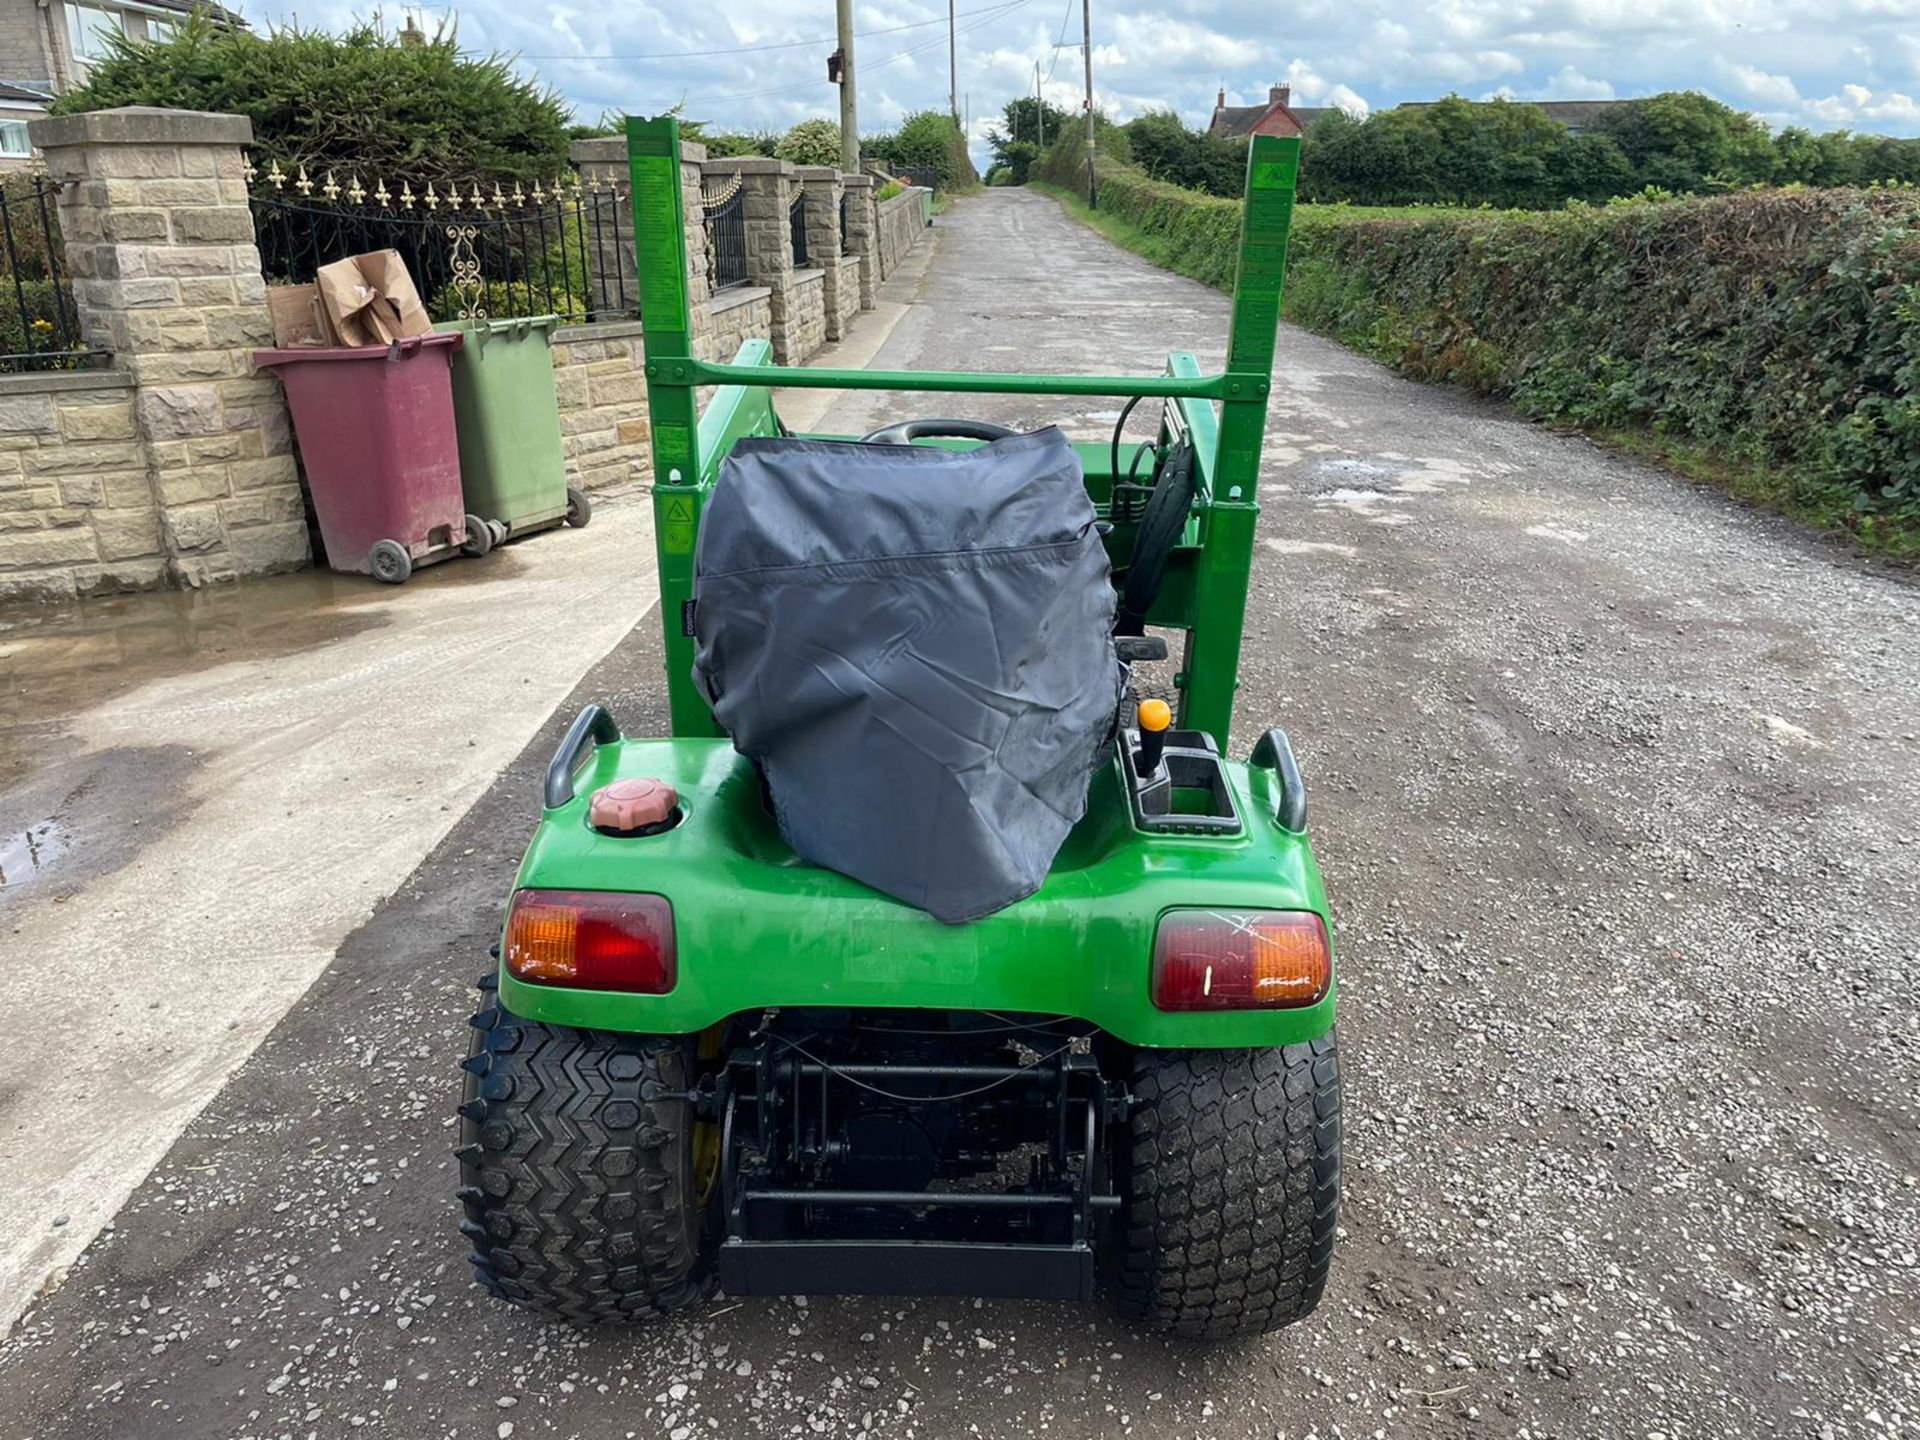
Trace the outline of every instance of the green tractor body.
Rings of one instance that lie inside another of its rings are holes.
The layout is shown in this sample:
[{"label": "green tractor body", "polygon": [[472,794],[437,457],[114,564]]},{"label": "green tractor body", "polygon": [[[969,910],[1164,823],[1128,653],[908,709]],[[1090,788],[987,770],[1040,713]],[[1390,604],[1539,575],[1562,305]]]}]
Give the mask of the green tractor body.
[{"label": "green tractor body", "polygon": [[[699,1299],[714,1281],[737,1293],[928,1293],[1088,1297],[1103,1273],[1128,1314],[1157,1327],[1216,1337],[1272,1328],[1306,1314],[1318,1298],[1332,1250],[1340,1150],[1330,917],[1305,830],[1305,791],[1284,732],[1268,730],[1246,763],[1225,759],[1252,548],[1256,486],[1299,142],[1254,138],[1227,371],[1210,375],[1180,352],[1152,377],[913,374],[776,368],[759,340],[722,365],[693,356],[677,123],[633,120],[629,135],[655,457],[655,512],[672,736],[627,738],[599,706],[582,713],[552,759],[542,815],[509,901],[549,917],[537,943],[588,944],[568,897],[642,902],[666,949],[658,984],[600,988],[519,963],[514,920],[468,1066],[462,1196],[482,1282],[507,1300],[578,1321],[659,1313]],[[1115,569],[1124,572],[1152,508],[1139,483],[1184,444],[1194,475],[1145,625],[1177,638],[1176,709],[1157,793],[1141,778],[1144,731],[1124,729],[1039,892],[982,919],[952,926],[796,855],[783,839],[755,765],[731,746],[694,683],[689,615],[701,513],[735,440],[781,434],[774,387],[1120,396],[1163,401],[1155,440],[1075,445]],[[1177,1003],[1156,987],[1166,937],[1187,922],[1227,942],[1256,934],[1262,984],[1287,971],[1271,923],[1318,934],[1325,975],[1298,1003],[1239,1003],[1206,966]],[[643,834],[606,832],[589,819],[590,796],[641,777],[672,787],[675,813]],[[698,414],[698,387],[719,386]]]}]

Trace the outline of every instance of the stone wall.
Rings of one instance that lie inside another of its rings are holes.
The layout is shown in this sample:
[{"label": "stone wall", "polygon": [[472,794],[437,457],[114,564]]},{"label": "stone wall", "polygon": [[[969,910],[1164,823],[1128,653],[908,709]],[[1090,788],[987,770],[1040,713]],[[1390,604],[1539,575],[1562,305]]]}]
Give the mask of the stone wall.
[{"label": "stone wall", "polygon": [[160,585],[167,575],[159,515],[149,487],[135,413],[135,387],[129,376],[109,370],[0,376],[0,598],[49,600]]},{"label": "stone wall", "polygon": [[[114,380],[62,381],[58,376],[0,377],[0,395],[14,402],[21,473],[86,475],[91,465],[53,455],[54,445],[102,445],[91,491],[81,477],[51,488],[72,497],[53,509],[18,498],[49,488],[30,484],[11,491],[21,509],[48,522],[12,533],[44,536],[40,559],[13,568],[35,578],[0,588],[58,594],[169,583],[186,586],[303,566],[310,555],[286,406],[276,379],[252,372],[251,352],[273,336],[242,166],[251,126],[243,117],[130,107],[35,121],[30,131],[61,191],[58,204],[67,262],[87,342],[112,356]],[[70,506],[92,508],[93,554],[81,557],[79,539],[50,517]],[[82,438],[90,424],[121,431],[120,404],[130,405],[132,433]],[[159,544],[141,551],[147,530],[140,513],[154,515]],[[22,560],[33,542],[17,541],[9,552]],[[91,401],[70,387],[101,386]]]},{"label": "stone wall", "polygon": [[790,346],[794,347],[800,360],[816,354],[825,344],[827,339],[827,314],[825,302],[825,274],[819,269],[795,271],[787,327]]},{"label": "stone wall", "polygon": [[745,339],[767,337],[772,327],[771,290],[763,286],[748,286],[722,291],[713,297],[709,306],[712,322],[712,338],[715,361],[724,363],[732,360]]},{"label": "stone wall", "polygon": [[569,484],[588,490],[651,477],[651,456],[641,323],[634,320],[563,326],[553,333],[552,352]]},{"label": "stone wall", "polygon": [[878,251],[881,280],[890,277],[924,236],[926,228],[925,207],[929,193],[919,187],[908,187],[901,193],[877,205]]}]

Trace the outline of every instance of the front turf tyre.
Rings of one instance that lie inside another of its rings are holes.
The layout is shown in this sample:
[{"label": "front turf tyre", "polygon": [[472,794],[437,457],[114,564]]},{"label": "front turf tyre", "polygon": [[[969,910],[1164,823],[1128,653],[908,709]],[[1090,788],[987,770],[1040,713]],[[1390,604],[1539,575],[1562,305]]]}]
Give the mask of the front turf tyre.
[{"label": "front turf tyre", "polygon": [[1116,1300],[1124,1316],[1149,1328],[1195,1339],[1223,1339],[1272,1331],[1305,1317],[1317,1306],[1328,1275],[1336,1234],[1341,1148],[1340,1081],[1335,1034],[1307,1043],[1257,1050],[1140,1050],[1132,1062],[1134,1108],[1118,1158],[1123,1208],[1118,1224]]},{"label": "front turf tyre", "polygon": [[551,1319],[582,1323],[653,1317],[698,1303],[712,1287],[711,1225],[695,1190],[692,1117],[685,1101],[663,1097],[685,1093],[693,1077],[694,1053],[683,1039],[574,1029],[520,1019],[490,995],[474,1020],[475,1036],[466,1070],[460,1150],[462,1231],[471,1242],[478,1283],[499,1299]]}]

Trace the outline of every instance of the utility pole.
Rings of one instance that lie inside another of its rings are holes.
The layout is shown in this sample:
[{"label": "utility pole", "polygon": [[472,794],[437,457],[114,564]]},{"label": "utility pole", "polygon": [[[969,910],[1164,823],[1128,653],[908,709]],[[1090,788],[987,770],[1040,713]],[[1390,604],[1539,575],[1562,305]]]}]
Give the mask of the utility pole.
[{"label": "utility pole", "polygon": [[955,0],[949,0],[950,111],[956,124],[960,124],[960,116],[957,87],[957,56],[955,22]]},{"label": "utility pole", "polygon": [[841,168],[844,173],[857,174],[861,170],[857,121],[852,0],[836,0],[840,98]]},{"label": "utility pole", "polygon": [[1083,0],[1083,50],[1085,66],[1085,142],[1088,202],[1090,209],[1097,209],[1097,199],[1095,171],[1096,145],[1090,11],[1090,0]]},{"label": "utility pole", "polygon": [[1045,144],[1044,117],[1044,103],[1040,73],[1040,68],[1036,59],[1034,69],[1037,127],[1037,139],[1040,149],[1044,152]]}]

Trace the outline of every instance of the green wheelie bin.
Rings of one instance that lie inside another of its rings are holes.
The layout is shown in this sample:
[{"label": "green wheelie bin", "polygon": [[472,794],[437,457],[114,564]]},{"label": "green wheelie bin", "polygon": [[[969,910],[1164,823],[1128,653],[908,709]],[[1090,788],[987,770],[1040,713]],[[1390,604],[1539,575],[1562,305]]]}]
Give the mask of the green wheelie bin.
[{"label": "green wheelie bin", "polygon": [[584,527],[591,515],[586,494],[568,486],[550,347],[558,316],[549,316],[443,322],[434,328],[466,335],[452,377],[461,477],[467,510],[488,522],[489,536],[469,538],[485,546],[563,523]]}]

